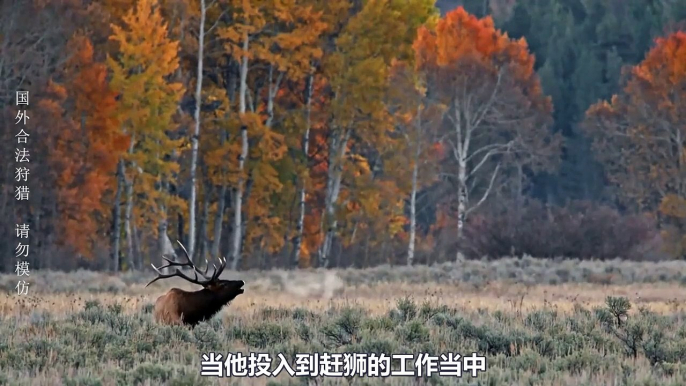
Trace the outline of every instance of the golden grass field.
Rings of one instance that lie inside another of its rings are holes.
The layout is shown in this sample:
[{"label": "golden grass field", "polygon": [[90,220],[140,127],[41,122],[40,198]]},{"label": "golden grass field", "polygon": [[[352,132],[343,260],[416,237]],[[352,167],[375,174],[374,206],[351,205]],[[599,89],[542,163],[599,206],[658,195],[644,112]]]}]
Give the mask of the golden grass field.
[{"label": "golden grass field", "polygon": [[[0,298],[0,385],[71,385],[320,384],[361,384],[606,385],[686,384],[686,326],[684,322],[686,264],[678,262],[657,263],[601,262],[543,262],[533,259],[524,263],[515,260],[485,261],[435,267],[383,267],[366,270],[226,272],[223,277],[244,279],[246,292],[221,311],[220,316],[191,330],[156,325],[149,312],[156,298],[172,286],[193,289],[175,278],[144,287],[153,274],[144,272],[119,275],[89,272],[31,272],[29,296],[13,294],[16,275],[0,276],[4,293]],[[278,377],[216,379],[199,376],[201,354],[208,352],[269,352],[274,359],[277,353],[325,352],[444,353],[448,351],[470,353],[474,350],[489,357],[489,369],[476,379],[392,377],[385,380],[374,378],[291,378],[283,373]],[[616,311],[607,302],[608,297],[626,298],[631,304],[625,325],[602,316]]]},{"label": "golden grass field", "polygon": [[[246,293],[240,296],[224,309],[223,313],[235,315],[250,315],[256,307],[293,308],[302,307],[319,313],[333,307],[353,305],[366,309],[373,315],[383,315],[393,307],[398,298],[410,297],[418,303],[429,302],[471,311],[482,309],[489,311],[526,312],[544,307],[551,307],[562,312],[570,312],[578,304],[591,308],[603,305],[607,296],[625,296],[636,306],[642,306],[661,314],[668,314],[683,311],[686,307],[686,287],[679,284],[669,283],[618,285],[607,285],[583,283],[572,283],[561,285],[522,285],[496,282],[478,288],[468,285],[425,285],[398,283],[385,283],[344,289],[329,298],[314,293],[306,295],[275,291],[246,288]],[[104,305],[117,303],[123,305],[124,313],[138,313],[143,305],[153,302],[168,289],[162,284],[146,289],[141,285],[130,289],[131,293],[123,294],[98,293],[44,294],[21,296],[14,294],[0,298],[0,312],[4,315],[29,315],[37,311],[45,311],[55,315],[65,316],[82,310],[87,301],[97,301]],[[191,290],[196,288],[174,280],[174,287]]]}]

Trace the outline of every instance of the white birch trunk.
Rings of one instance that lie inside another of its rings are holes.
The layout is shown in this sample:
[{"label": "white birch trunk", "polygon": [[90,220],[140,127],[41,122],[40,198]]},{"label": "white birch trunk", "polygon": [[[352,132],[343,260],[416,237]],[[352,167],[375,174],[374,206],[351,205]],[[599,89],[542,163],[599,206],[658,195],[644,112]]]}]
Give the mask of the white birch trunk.
[{"label": "white birch trunk", "polygon": [[[213,259],[219,258],[223,223],[225,207],[226,196],[228,188],[226,181],[223,181],[225,171],[223,166],[221,170],[222,180],[222,184],[218,196],[217,212],[215,214],[214,223],[213,242],[211,248],[210,254]],[[225,144],[227,133],[222,129],[220,141],[222,146]]]},{"label": "white birch trunk", "polygon": [[459,163],[458,180],[458,206],[457,235],[458,239],[462,239],[464,228],[464,224],[466,220],[466,212],[468,201],[467,191],[466,170],[466,163]]},{"label": "white birch trunk", "polygon": [[[468,101],[456,98],[453,106],[455,115],[448,115],[454,127],[455,141],[451,141],[453,154],[458,167],[457,176],[458,199],[457,208],[457,234],[458,242],[461,242],[464,234],[465,223],[470,212],[478,208],[489,196],[500,167],[499,162],[492,173],[489,185],[478,202],[470,206],[469,193],[469,181],[487,162],[493,155],[505,153],[510,149],[512,142],[504,143],[490,143],[472,149],[471,141],[477,130],[488,130],[486,126],[481,126],[485,116],[490,112],[496,98],[502,75],[502,71],[498,76],[488,101],[472,111]],[[458,245],[456,260],[463,260],[461,249]]]},{"label": "white birch trunk", "polygon": [[[292,261],[292,266],[296,269],[299,265],[300,256],[302,245],[305,213],[306,197],[306,188],[304,178],[301,182],[301,188],[299,194],[299,211],[296,229]],[[310,164],[306,161],[309,160],[309,140],[311,125],[311,107],[314,79],[314,75],[310,74],[308,78],[306,105],[306,129],[303,139],[302,146],[305,162],[305,168]]]},{"label": "white birch trunk", "polygon": [[[173,261],[178,261],[176,254],[170,239],[169,238],[167,233],[164,233],[160,239],[161,240],[160,245],[161,250],[160,252],[163,256],[167,256]],[[173,270],[172,266],[164,269],[163,273],[169,274]]]},{"label": "white birch trunk", "polygon": [[209,253],[208,242],[208,235],[209,213],[210,191],[209,183],[204,186],[206,186],[205,191],[203,203],[203,209],[201,217],[202,220],[201,223],[199,235],[199,252],[198,256],[201,261],[207,259],[207,254]]},{"label": "white birch trunk", "polygon": [[456,101],[455,112],[455,129],[457,140],[457,154],[456,154],[458,166],[458,205],[457,236],[459,241],[463,237],[464,225],[466,218],[466,211],[468,202],[467,187],[467,156],[469,153],[471,134],[471,129],[464,130],[466,126],[462,119],[462,115],[460,107]]},{"label": "white birch trunk", "polygon": [[[236,270],[239,266],[241,254],[242,226],[242,210],[243,188],[244,180],[243,175],[245,160],[248,154],[248,139],[247,126],[241,125],[241,153],[239,157],[239,166],[238,170],[239,174],[235,197],[234,213],[233,232],[232,270]],[[239,108],[239,114],[242,118],[246,111],[247,76],[248,72],[248,59],[247,54],[249,43],[249,37],[246,33],[243,43],[243,54],[240,71]]]},{"label": "white birch trunk", "polygon": [[272,129],[274,114],[274,101],[277,93],[280,87],[281,81],[283,80],[284,74],[283,72],[280,72],[275,82],[273,82],[273,78],[274,64],[270,65],[268,81],[269,81],[268,97],[267,104],[267,114],[268,116],[265,125],[268,129]]},{"label": "white birch trunk", "polygon": [[[160,202],[160,218],[158,226],[158,246],[160,253],[164,254],[165,245],[165,241],[167,237],[168,224],[167,209],[165,204],[162,199]],[[166,190],[167,184],[163,182],[160,187],[160,191]]]},{"label": "white birch trunk", "polygon": [[176,254],[170,239],[169,238],[167,234],[166,233],[163,237],[162,251],[161,252],[166,256],[171,256],[173,261],[176,261]]},{"label": "white birch trunk", "polygon": [[204,43],[206,12],[206,7],[205,0],[201,0],[201,9],[198,44],[198,53],[197,74],[195,94],[195,105],[194,118],[195,122],[193,135],[191,138],[191,146],[192,150],[191,157],[190,177],[191,181],[191,189],[189,201],[189,238],[187,250],[192,260],[194,255],[196,228],[196,214],[197,188],[196,183],[198,152],[200,128],[200,115],[202,91]]},{"label": "white birch trunk", "polygon": [[[274,101],[284,75],[282,71],[274,84],[273,79],[274,65],[272,64],[269,69],[268,81],[267,114],[267,118],[264,124],[269,131],[272,127],[274,118]],[[243,190],[242,202],[248,204],[254,181],[251,169],[248,173],[247,178]],[[246,235],[247,235],[248,218],[246,216],[242,216],[241,223],[241,240],[239,243],[240,248],[239,257],[242,256],[242,248],[244,248]],[[250,99],[250,93],[246,93],[251,102],[250,105],[252,112],[255,112],[257,107],[257,100]],[[261,95],[261,88],[254,94],[257,95]],[[247,149],[246,151],[246,158],[247,156]]]},{"label": "white birch trunk", "polygon": [[407,265],[412,266],[414,261],[416,237],[416,198],[418,187],[418,172],[420,159],[421,149],[422,134],[421,130],[422,126],[421,117],[421,107],[418,107],[417,112],[417,126],[415,132],[415,153],[412,177],[412,181],[410,201],[410,229],[407,259]]},{"label": "white birch trunk", "polygon": [[214,225],[214,230],[213,241],[211,249],[211,257],[216,260],[219,257],[220,251],[222,228],[225,208],[225,204],[227,191],[227,184],[223,183],[220,189],[218,197],[217,213],[215,214]]},{"label": "white birch trunk", "polygon": [[325,268],[329,266],[329,256],[334,236],[335,236],[337,225],[337,220],[335,216],[336,205],[340,192],[343,168],[343,161],[347,148],[348,141],[351,134],[351,130],[346,130],[344,136],[339,132],[333,136],[330,148],[335,151],[330,151],[329,162],[329,169],[327,183],[327,195],[325,215],[325,224],[328,224],[324,241],[320,249],[319,262],[321,267]]}]

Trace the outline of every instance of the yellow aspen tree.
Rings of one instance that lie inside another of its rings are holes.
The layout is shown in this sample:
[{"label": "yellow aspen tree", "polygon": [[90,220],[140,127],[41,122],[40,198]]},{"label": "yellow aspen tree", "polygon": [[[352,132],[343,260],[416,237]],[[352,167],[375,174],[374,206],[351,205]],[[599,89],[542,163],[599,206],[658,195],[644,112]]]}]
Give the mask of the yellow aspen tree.
[{"label": "yellow aspen tree", "polygon": [[113,35],[109,38],[118,43],[117,55],[106,59],[113,74],[111,85],[119,94],[118,111],[122,129],[131,139],[128,153],[121,159],[119,168],[120,180],[124,187],[126,201],[124,221],[128,250],[128,266],[135,269],[133,245],[132,215],[135,195],[140,200],[136,204],[141,207],[138,224],[157,224],[157,229],[151,227],[147,230],[160,238],[161,242],[166,238],[167,222],[167,210],[170,205],[183,205],[177,198],[171,196],[167,189],[173,174],[178,171],[178,164],[165,158],[178,146],[179,141],[172,140],[169,135],[175,128],[173,118],[184,90],[182,84],[171,82],[167,79],[178,69],[178,42],[168,38],[167,24],[163,18],[157,0],[139,0],[135,7],[122,18],[122,25],[112,25]]},{"label": "yellow aspen tree", "polygon": [[[435,132],[446,108],[440,101],[430,100],[426,94],[426,85],[420,74],[415,71],[412,64],[404,61],[398,61],[393,64],[390,76],[392,85],[389,93],[388,106],[394,117],[397,149],[396,155],[401,166],[395,169],[398,184],[404,187],[403,191],[409,195],[409,231],[407,237],[407,252],[406,265],[413,265],[417,241],[417,196],[419,189],[438,179],[437,161],[435,145]],[[407,180],[407,165],[411,168],[410,186],[403,186]]]},{"label": "yellow aspen tree", "polygon": [[[310,68],[310,61],[322,55],[319,46],[319,36],[325,25],[317,20],[319,15],[307,1],[289,0],[288,1],[234,2],[234,17],[235,23],[219,30],[219,36],[226,40],[225,48],[239,64],[239,95],[238,112],[241,148],[237,171],[238,179],[234,193],[232,252],[232,268],[237,269],[240,263],[245,241],[270,240],[270,249],[275,250],[283,247],[282,238],[276,235],[275,231],[283,232],[283,224],[278,216],[270,215],[270,196],[277,193],[283,188],[273,164],[283,157],[287,149],[284,136],[274,128],[277,95],[286,79],[296,79],[304,77]],[[251,69],[255,64],[265,69]]]},{"label": "yellow aspen tree", "polygon": [[339,199],[341,194],[345,160],[349,159],[348,152],[351,140],[360,143],[373,144],[384,139],[392,126],[383,102],[388,83],[388,71],[393,59],[404,59],[412,55],[412,42],[419,26],[437,15],[432,0],[370,0],[363,3],[359,12],[352,16],[335,41],[336,49],[323,60],[323,72],[328,79],[331,97],[330,106],[330,118],[328,122],[328,152],[325,202],[320,227],[323,238],[318,249],[319,265],[325,267],[329,265],[329,256],[334,238],[337,232]]}]

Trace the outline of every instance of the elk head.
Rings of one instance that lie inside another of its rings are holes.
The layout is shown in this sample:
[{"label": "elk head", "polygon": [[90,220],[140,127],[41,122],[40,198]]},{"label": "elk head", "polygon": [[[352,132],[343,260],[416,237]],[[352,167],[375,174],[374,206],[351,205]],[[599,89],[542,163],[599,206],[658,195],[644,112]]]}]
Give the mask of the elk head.
[{"label": "elk head", "polygon": [[[158,280],[173,277],[179,277],[191,283],[204,287],[198,291],[190,292],[175,288],[170,289],[165,295],[159,297],[155,303],[154,316],[157,322],[165,324],[184,324],[193,326],[212,317],[225,305],[244,292],[243,287],[245,283],[241,280],[224,280],[218,279],[227,264],[225,258],[219,258],[220,264],[219,269],[213,263],[214,273],[210,276],[206,275],[210,264],[207,260],[205,270],[201,271],[196,268],[184,246],[177,240],[185,254],[187,262],[175,262],[163,256],[162,257],[168,264],[158,268],[150,264],[159,275],[147,284],[146,287]],[[194,278],[189,277],[178,269],[185,267],[193,269]],[[176,267],[173,273],[163,274],[160,270],[168,267]],[[199,279],[198,275],[203,278]]]}]

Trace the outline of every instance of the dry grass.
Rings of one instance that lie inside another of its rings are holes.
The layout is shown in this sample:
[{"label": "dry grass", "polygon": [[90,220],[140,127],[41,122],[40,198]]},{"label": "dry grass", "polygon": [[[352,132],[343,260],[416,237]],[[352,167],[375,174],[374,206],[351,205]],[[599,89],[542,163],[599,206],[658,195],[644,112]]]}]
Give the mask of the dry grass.
[{"label": "dry grass", "polygon": [[[315,293],[302,295],[296,292],[253,289],[247,284],[245,294],[238,297],[224,312],[234,314],[243,314],[253,311],[255,307],[294,308],[300,307],[319,312],[330,308],[353,304],[367,310],[373,315],[386,314],[399,298],[410,297],[419,303],[430,302],[471,311],[485,310],[491,312],[498,310],[511,312],[526,312],[546,307],[551,307],[562,312],[572,311],[576,305],[592,308],[603,305],[607,296],[626,297],[636,306],[642,306],[662,315],[685,311],[686,287],[679,284],[669,283],[622,285],[577,284],[551,285],[522,285],[497,282],[478,288],[468,285],[424,285],[397,283],[385,283],[343,288],[330,297],[319,296]],[[63,317],[82,310],[88,301],[96,301],[104,305],[120,304],[126,314],[137,313],[144,305],[153,303],[169,287],[162,284],[147,290],[137,285],[129,289],[130,294],[92,293],[56,294],[52,293],[24,296],[15,295],[0,298],[0,313],[4,315],[24,315],[44,311],[56,316]],[[190,290],[195,288],[172,280],[176,287]]]},{"label": "dry grass", "polygon": [[[179,385],[214,384],[216,380],[198,377],[202,352],[270,352],[275,359],[276,353],[313,352],[432,352],[489,352],[489,370],[478,377],[483,384],[575,385],[579,384],[618,385],[684,384],[686,380],[686,331],[684,315],[686,264],[680,262],[654,263],[545,261],[530,259],[508,259],[496,262],[478,261],[456,266],[401,268],[382,267],[370,270],[241,272],[240,277],[246,281],[246,293],[240,296],[217,317],[192,331],[155,325],[150,316],[151,304],[170,286],[192,288],[174,279],[144,287],[151,276],[148,272],[114,276],[91,272],[30,272],[30,296],[13,295],[16,275],[0,276],[0,284],[9,294],[0,298],[0,362],[0,384],[23,385]],[[632,304],[627,325],[618,325],[610,316],[618,305],[607,303],[608,297],[625,298]],[[312,380],[282,376],[276,378],[234,379],[234,384],[314,384]],[[459,384],[459,379],[435,378],[424,380],[432,384]],[[393,378],[391,384],[417,385],[415,378]],[[349,384],[346,379],[325,378],[317,384]],[[339,331],[348,322],[356,332],[346,335]],[[382,384],[382,380],[370,378],[367,384]],[[226,272],[224,277],[237,277],[238,273]],[[636,349],[635,358],[631,351],[631,338]],[[365,384],[358,378],[352,384]]]}]

